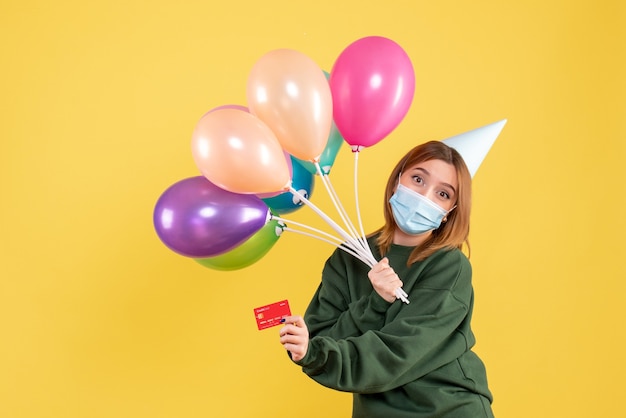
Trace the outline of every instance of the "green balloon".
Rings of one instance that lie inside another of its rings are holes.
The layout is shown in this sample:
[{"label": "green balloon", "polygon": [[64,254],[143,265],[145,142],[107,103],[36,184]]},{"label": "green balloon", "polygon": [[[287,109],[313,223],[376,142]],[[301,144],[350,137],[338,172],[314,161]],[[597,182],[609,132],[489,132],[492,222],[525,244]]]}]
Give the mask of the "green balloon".
[{"label": "green balloon", "polygon": [[204,266],[216,270],[229,271],[241,269],[250,266],[262,258],[273,246],[278,240],[285,226],[283,222],[275,220],[270,220],[267,224],[240,245],[226,252],[216,256],[207,258],[199,258],[193,260]]}]

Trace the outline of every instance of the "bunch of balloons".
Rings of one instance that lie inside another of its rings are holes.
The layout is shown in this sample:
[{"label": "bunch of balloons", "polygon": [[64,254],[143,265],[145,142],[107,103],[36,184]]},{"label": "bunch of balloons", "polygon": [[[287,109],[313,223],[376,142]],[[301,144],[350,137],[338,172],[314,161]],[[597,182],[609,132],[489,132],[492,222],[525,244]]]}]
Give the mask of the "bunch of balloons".
[{"label": "bunch of balloons", "polygon": [[330,73],[326,73],[311,59],[298,51],[287,49],[274,50],[261,57],[251,70],[246,87],[247,106],[225,105],[214,108],[200,118],[192,134],[191,149],[195,164],[202,175],[181,180],[169,187],[159,198],[154,209],[153,220],[157,235],[168,248],[207,267],[220,270],[233,270],[249,266],[265,255],[277,241],[283,231],[292,230],[280,216],[297,210],[304,204],[315,210],[341,237],[336,244],[371,264],[371,253],[361,247],[363,238],[350,227],[346,231],[310,202],[317,174],[330,192],[328,176],[341,145],[346,141],[355,153],[372,146],[387,136],[404,118],[412,102],[415,86],[414,70],[406,52],[395,41],[379,36],[369,36],[353,42],[339,55]]}]

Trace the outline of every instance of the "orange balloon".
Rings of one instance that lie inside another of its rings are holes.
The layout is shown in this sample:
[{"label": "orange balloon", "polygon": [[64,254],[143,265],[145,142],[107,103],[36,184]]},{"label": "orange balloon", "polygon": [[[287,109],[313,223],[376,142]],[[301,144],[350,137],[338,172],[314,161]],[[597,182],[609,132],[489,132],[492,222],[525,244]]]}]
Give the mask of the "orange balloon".
[{"label": "orange balloon", "polygon": [[248,79],[246,94],[250,111],[270,127],[285,150],[293,156],[306,161],[316,161],[325,148],[330,132],[332,121],[332,96],[328,82],[322,69],[311,59],[298,51],[287,49],[278,49],[265,54],[253,67]]},{"label": "orange balloon", "polygon": [[244,194],[269,193],[288,189],[291,182],[289,171],[282,148],[271,129],[255,116],[247,112],[236,109],[217,109],[206,114],[198,121],[192,136],[192,153],[194,161],[203,175],[215,185],[231,192]]}]

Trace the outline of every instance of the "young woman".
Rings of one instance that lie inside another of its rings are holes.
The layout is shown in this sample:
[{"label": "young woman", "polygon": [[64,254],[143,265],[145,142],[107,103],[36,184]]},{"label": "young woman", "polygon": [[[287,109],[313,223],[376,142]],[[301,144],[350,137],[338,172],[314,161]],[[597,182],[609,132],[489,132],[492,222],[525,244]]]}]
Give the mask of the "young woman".
[{"label": "young woman", "polygon": [[[461,250],[468,238],[471,201],[471,176],[459,153],[441,142],[432,141],[416,147],[406,154],[391,172],[385,191],[385,225],[367,238],[378,263],[370,268],[363,262],[341,250],[336,250],[327,261],[323,270],[321,283],[304,315],[285,318],[286,325],[280,329],[280,341],[293,360],[311,378],[329,388],[353,393],[353,417],[411,418],[424,417],[493,417],[491,406],[492,396],[488,388],[485,368],[481,360],[470,350],[476,342],[470,326],[473,304],[470,262]],[[396,300],[396,291],[400,286],[408,295],[409,305]]]}]

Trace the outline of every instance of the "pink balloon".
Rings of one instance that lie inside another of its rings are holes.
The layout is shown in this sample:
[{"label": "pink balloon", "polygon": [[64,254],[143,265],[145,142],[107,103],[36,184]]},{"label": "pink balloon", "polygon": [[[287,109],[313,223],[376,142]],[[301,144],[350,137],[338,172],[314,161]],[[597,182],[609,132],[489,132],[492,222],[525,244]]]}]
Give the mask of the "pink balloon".
[{"label": "pink balloon", "polygon": [[[214,108],[205,113],[203,117],[213,112],[226,109],[238,110],[243,112],[250,113],[248,107],[242,105],[234,104],[226,104]],[[289,177],[292,178],[293,169],[290,154],[283,150],[284,157],[288,167],[289,173]],[[276,196],[285,192],[284,190],[279,190],[274,192],[266,193],[259,193],[258,196],[260,198],[264,198]]]},{"label": "pink balloon", "polygon": [[415,87],[415,76],[413,67],[407,54],[397,43],[384,37],[372,36],[359,39],[348,46],[337,59],[331,71],[329,80],[333,101],[333,115],[335,124],[347,143],[352,146],[353,151],[357,151],[364,147],[372,146],[387,136],[402,120],[407,113],[413,99]]},{"label": "pink balloon", "polygon": [[249,113],[249,111],[248,107],[242,105],[234,104],[225,104],[227,105],[222,105],[214,108],[206,112],[202,117],[203,117],[212,112],[219,110],[227,109],[231,109],[243,111]]},{"label": "pink balloon", "polygon": [[248,107],[242,105],[234,104],[225,104],[227,105],[222,105],[217,107],[213,109],[208,112],[207,113],[219,110],[226,109],[232,109],[239,110],[247,112],[249,112],[249,111]]},{"label": "pink balloon", "polygon": [[197,166],[203,175],[214,184],[230,192],[245,194],[268,193],[287,190],[291,181],[290,175],[283,150],[271,129],[252,114],[240,110],[228,108],[208,112],[198,122],[192,136],[192,155]]},{"label": "pink balloon", "polygon": [[288,49],[277,49],[266,54],[255,63],[249,75],[246,92],[250,112],[256,116],[271,128],[284,150],[298,158],[305,161],[317,159],[325,148],[332,123],[332,98],[329,85],[321,68],[309,57],[297,51]]},{"label": "pink balloon", "polygon": [[[289,177],[293,179],[293,165],[292,161],[291,156],[290,154],[283,150],[284,157],[288,167],[289,173]],[[260,198],[262,199],[277,196],[286,192],[283,190],[279,191],[278,191],[267,193],[257,193],[256,195]]]}]

